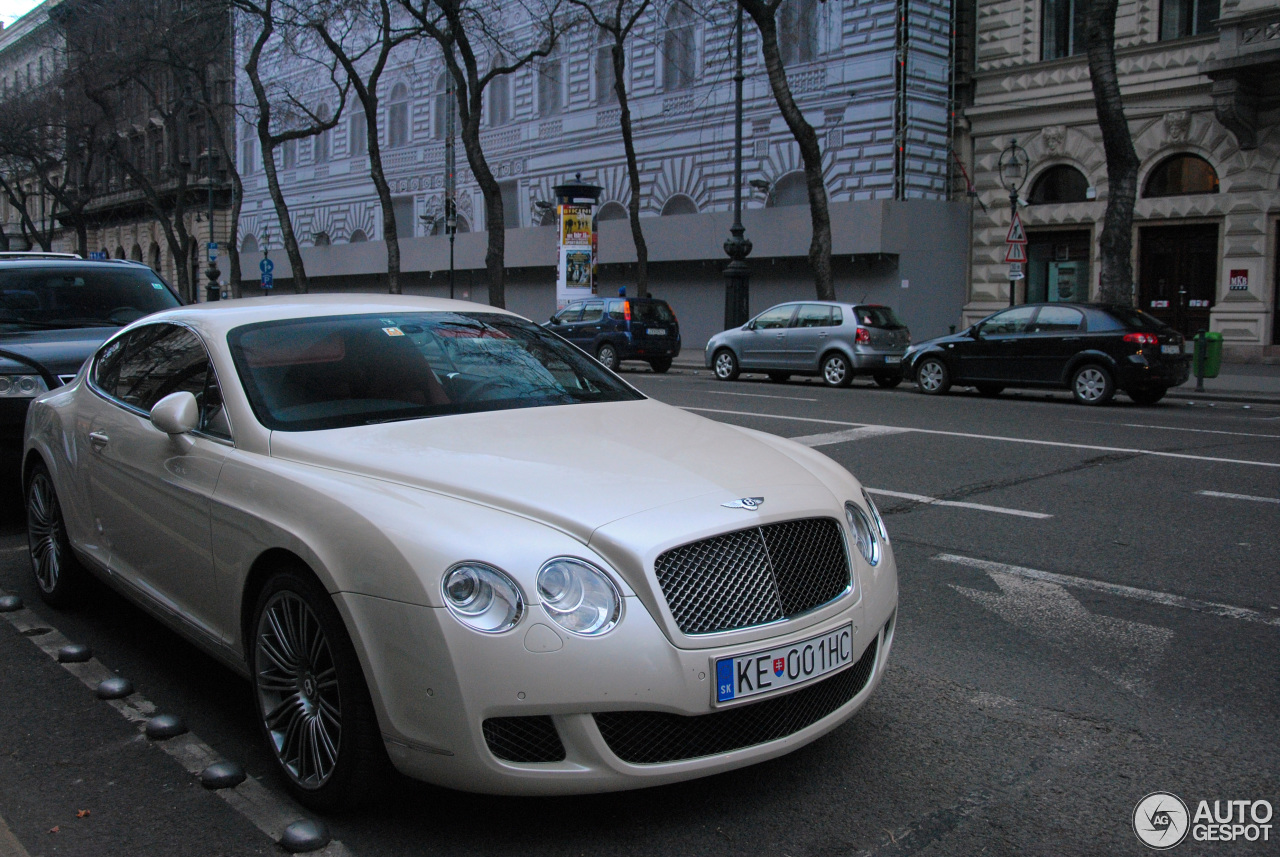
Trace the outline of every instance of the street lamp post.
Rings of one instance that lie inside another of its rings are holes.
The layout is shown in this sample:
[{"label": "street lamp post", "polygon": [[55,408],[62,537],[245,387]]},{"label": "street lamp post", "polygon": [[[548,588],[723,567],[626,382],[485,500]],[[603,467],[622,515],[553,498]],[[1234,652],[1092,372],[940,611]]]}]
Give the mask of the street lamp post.
[{"label": "street lamp post", "polygon": [[[1002,151],[998,164],[998,169],[1002,183],[1009,193],[1011,212],[1011,228],[1017,217],[1018,194],[1026,179],[1029,157],[1025,149],[1017,145],[1016,138],[1011,138],[1009,146]],[[1009,280],[1009,306],[1015,306],[1016,280],[1011,276]]]},{"label": "street lamp post", "polygon": [[724,324],[726,328],[738,327],[745,323],[749,315],[749,292],[750,270],[745,260],[752,250],[752,244],[745,236],[745,230],[741,220],[742,202],[743,102],[743,7],[739,3],[737,9],[735,36],[736,53],[734,78],[735,84],[735,145],[734,178],[734,221],[730,231],[732,236],[724,242],[724,250],[731,260],[723,272],[726,279]]},{"label": "street lamp post", "polygon": [[207,245],[208,267],[206,271],[207,282],[206,289],[206,301],[216,301],[220,299],[219,270],[216,264],[216,245],[214,241],[214,151],[213,139],[214,129],[211,115],[207,115],[206,142],[207,149],[206,168],[208,184],[208,219],[209,231]]},{"label": "street lamp post", "polygon": [[455,285],[454,258],[454,246],[457,224],[456,201],[456,160],[455,137],[456,107],[454,99],[454,77],[451,71],[447,73],[446,86],[446,131],[445,218],[445,228],[449,241],[449,297],[453,300]]}]

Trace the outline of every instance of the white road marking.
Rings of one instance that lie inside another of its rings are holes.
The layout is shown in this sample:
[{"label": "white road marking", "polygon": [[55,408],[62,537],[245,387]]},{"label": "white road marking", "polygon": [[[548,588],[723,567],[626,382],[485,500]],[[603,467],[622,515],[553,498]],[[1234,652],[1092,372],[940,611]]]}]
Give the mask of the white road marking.
[{"label": "white road marking", "polygon": [[812,447],[822,446],[866,439],[871,437],[897,434],[906,432],[907,430],[884,426],[864,426],[864,427],[813,435],[789,438],[798,443]]},{"label": "white road marking", "polygon": [[1073,661],[1082,661],[1091,670],[1135,694],[1145,695],[1147,674],[1163,657],[1173,638],[1173,630],[1103,615],[1091,614],[1060,584],[989,569],[985,570],[1000,589],[999,593],[971,589],[952,584],[952,588],[996,614],[1010,624],[1045,640],[1061,651],[1069,653]]},{"label": "white road marking", "polygon": [[957,555],[941,554],[934,557],[935,560],[962,565],[987,571],[1053,583],[1063,586],[1075,587],[1155,604],[1276,627],[1280,627],[1280,617],[1268,616],[1252,609],[1219,603],[1203,601],[1178,595],[1039,570]]},{"label": "white road marking", "polygon": [[0,818],[0,857],[30,857],[29,852],[27,852],[20,842],[11,832],[5,823],[3,818]]},{"label": "white road marking", "polygon": [[1265,438],[1274,439],[1280,439],[1280,435],[1236,432],[1217,430],[1209,430],[1169,426],[1164,426],[1137,424],[1120,424],[1124,427],[1161,430],[1216,434],[1236,436]]},{"label": "white road marking", "polygon": [[793,401],[816,402],[818,399],[811,398],[795,397],[761,394],[756,394],[727,391],[703,391],[711,394],[763,398]]},{"label": "white road marking", "polygon": [[[308,816],[306,811],[298,807],[290,800],[273,792],[256,779],[250,777],[233,788],[218,789],[214,793],[274,841],[278,842],[289,824]],[[157,745],[178,762],[192,775],[197,776],[208,766],[225,758],[193,733],[189,732],[172,739],[150,742]],[[125,698],[106,702],[145,733],[145,722],[157,713],[157,706],[136,692]],[[116,675],[94,657],[87,662],[60,664],[92,690],[96,690],[99,682]],[[0,615],[20,632],[50,627],[27,608]],[[58,650],[70,641],[56,629],[28,638],[56,661]],[[310,853],[320,857],[350,857],[350,852],[340,841],[333,840],[324,848]],[[4,855],[4,839],[0,836],[0,856]]]},{"label": "white road marking", "polygon": [[1048,519],[1054,515],[1048,514],[960,501],[949,501],[922,495],[890,491],[867,487],[867,491],[872,494],[909,500],[923,504],[971,509],[1036,519]]},{"label": "white road marking", "polygon": [[1274,498],[1249,495],[1244,495],[1231,493],[1202,490],[1196,493],[1205,496],[1267,503],[1280,504],[1280,498]]},{"label": "white road marking", "polygon": [[1280,462],[1232,459],[1134,448],[1124,448],[1001,436],[906,427],[876,426],[861,423],[752,412],[744,412],[696,407],[683,407],[688,411],[787,420],[853,427],[898,428],[902,431],[933,435],[1084,450],[1138,455],[1194,461],[1274,468],[1280,468]]}]

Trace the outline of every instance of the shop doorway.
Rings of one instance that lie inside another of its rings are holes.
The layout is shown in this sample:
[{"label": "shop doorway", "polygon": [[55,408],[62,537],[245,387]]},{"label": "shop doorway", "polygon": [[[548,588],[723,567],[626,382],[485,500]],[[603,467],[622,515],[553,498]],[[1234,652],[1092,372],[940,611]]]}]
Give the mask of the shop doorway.
[{"label": "shop doorway", "polygon": [[1215,223],[1180,226],[1148,227],[1140,229],[1139,278],[1139,308],[1155,316],[1188,336],[1209,328],[1210,311],[1216,300],[1219,269],[1218,252],[1218,227]]},{"label": "shop doorway", "polygon": [[1091,233],[1087,230],[1065,232],[1028,232],[1027,261],[1026,267],[1027,281],[1026,302],[1088,301],[1090,283],[1089,268]]}]

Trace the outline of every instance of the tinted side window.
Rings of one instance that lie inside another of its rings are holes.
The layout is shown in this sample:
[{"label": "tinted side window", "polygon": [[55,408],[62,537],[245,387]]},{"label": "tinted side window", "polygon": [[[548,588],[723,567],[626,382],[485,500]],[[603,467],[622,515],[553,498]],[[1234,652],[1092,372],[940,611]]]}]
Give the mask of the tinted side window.
[{"label": "tinted side window", "polygon": [[590,302],[585,305],[582,317],[582,322],[592,322],[601,320],[603,316],[603,302]]},{"label": "tinted side window", "polygon": [[1002,312],[988,319],[980,324],[980,332],[984,335],[1001,335],[1026,333],[1029,322],[1037,309],[1034,305],[1027,307],[1020,307]]},{"label": "tinted side window", "polygon": [[770,329],[787,327],[795,310],[795,305],[788,305],[767,310],[755,319],[755,326],[760,329]]},{"label": "tinted side window", "polygon": [[802,328],[809,327],[823,327],[830,326],[831,307],[817,304],[805,304],[800,307],[793,326]]},{"label": "tinted side window", "polygon": [[1036,319],[1034,331],[1041,333],[1049,333],[1080,330],[1084,317],[1078,310],[1067,307],[1057,307],[1049,306],[1042,308]]},{"label": "tinted side window", "polygon": [[833,307],[831,317],[829,322],[830,326],[841,326],[843,322],[843,310],[839,307]]},{"label": "tinted side window", "polygon": [[556,314],[556,318],[563,323],[569,323],[579,321],[582,315],[583,304],[582,303],[571,304]]},{"label": "tinted side window", "polygon": [[612,300],[607,302],[606,307],[608,315],[610,319],[620,321],[625,320],[624,302],[620,300]]}]

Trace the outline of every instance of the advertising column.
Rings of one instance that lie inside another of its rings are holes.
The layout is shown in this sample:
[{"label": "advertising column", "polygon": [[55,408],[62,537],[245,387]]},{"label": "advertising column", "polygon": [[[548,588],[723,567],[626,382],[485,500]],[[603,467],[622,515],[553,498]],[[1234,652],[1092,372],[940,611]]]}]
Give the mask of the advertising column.
[{"label": "advertising column", "polygon": [[561,308],[573,300],[593,295],[593,248],[592,209],[591,205],[561,204],[557,206],[559,218],[559,248],[557,292],[557,309]]}]

